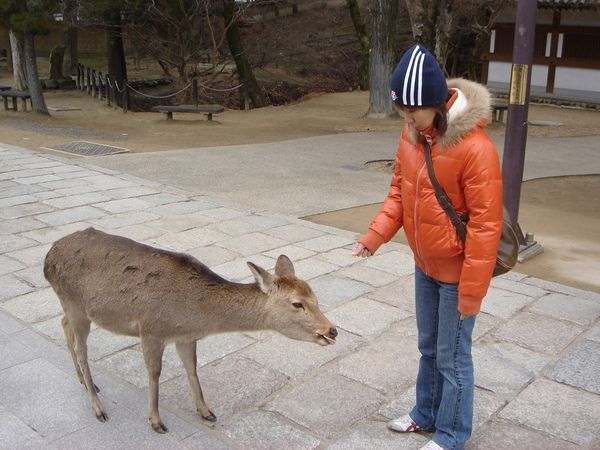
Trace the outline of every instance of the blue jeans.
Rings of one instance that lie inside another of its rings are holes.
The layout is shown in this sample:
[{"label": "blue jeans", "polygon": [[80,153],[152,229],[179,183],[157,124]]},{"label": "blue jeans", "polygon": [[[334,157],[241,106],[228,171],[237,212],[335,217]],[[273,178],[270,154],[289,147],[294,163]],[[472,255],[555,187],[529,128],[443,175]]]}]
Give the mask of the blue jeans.
[{"label": "blue jeans", "polygon": [[433,439],[435,443],[447,450],[463,448],[472,431],[474,380],[472,356],[471,352],[473,327],[475,323],[475,315],[460,321],[460,313],[457,309],[458,305],[458,284],[444,283],[428,276],[416,266],[415,281],[416,313],[418,332],[418,345],[421,355],[416,386],[416,405],[410,413],[412,420],[425,430],[435,432]]}]

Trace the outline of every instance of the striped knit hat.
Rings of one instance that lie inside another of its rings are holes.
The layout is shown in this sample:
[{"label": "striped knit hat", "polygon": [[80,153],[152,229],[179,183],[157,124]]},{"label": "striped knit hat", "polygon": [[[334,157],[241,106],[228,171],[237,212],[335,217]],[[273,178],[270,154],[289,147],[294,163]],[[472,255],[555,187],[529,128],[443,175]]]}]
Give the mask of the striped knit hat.
[{"label": "striped knit hat", "polygon": [[446,101],[448,93],[446,80],[436,60],[428,50],[419,45],[415,45],[405,53],[392,76],[391,83],[391,97],[394,102],[406,106],[435,106]]}]

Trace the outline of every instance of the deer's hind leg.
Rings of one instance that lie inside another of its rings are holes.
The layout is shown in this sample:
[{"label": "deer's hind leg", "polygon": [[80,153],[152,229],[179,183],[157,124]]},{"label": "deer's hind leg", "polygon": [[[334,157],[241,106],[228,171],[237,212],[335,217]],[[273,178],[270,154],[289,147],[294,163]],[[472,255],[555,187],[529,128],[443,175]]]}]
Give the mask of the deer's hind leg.
[{"label": "deer's hind leg", "polygon": [[81,384],[85,385],[84,378],[79,365],[77,361],[77,356],[75,350],[75,339],[73,330],[66,315],[62,319],[61,323],[66,340],[67,346],[73,360],[74,365],[77,376]]},{"label": "deer's hind leg", "polygon": [[159,381],[162,368],[162,358],[165,346],[163,342],[148,336],[141,335],[141,344],[149,381],[148,387],[149,417],[153,430],[158,433],[162,434],[168,432],[168,429],[161,420],[158,406],[159,402]]},{"label": "deer's hind leg", "polygon": [[89,319],[83,312],[77,313],[69,311],[62,319],[62,326],[67,342],[68,347],[73,359],[77,375],[80,381],[87,389],[91,405],[99,421],[104,422],[109,419],[97,394],[99,390],[93,382],[88,360],[87,343],[87,339],[89,335],[91,323]]},{"label": "deer's hind leg", "polygon": [[205,402],[197,374],[197,364],[196,341],[190,342],[182,342],[176,343],[176,348],[179,356],[185,368],[197,411],[201,414],[204,419],[213,422],[217,420],[216,416],[209,409]]}]

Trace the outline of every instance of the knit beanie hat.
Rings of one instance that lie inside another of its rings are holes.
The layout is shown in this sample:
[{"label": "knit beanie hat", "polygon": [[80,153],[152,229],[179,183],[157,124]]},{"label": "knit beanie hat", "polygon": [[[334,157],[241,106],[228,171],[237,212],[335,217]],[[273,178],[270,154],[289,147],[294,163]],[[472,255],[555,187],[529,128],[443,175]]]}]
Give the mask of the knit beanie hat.
[{"label": "knit beanie hat", "polygon": [[447,82],[436,60],[428,50],[417,44],[407,51],[402,58],[393,74],[391,81],[391,97],[394,102],[406,106],[435,106],[446,101],[448,94]]}]

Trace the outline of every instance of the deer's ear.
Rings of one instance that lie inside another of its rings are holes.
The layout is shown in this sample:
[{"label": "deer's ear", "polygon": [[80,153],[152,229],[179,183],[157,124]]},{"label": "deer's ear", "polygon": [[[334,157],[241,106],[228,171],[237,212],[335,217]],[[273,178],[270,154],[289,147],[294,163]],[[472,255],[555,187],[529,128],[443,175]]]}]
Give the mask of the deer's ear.
[{"label": "deer's ear", "polygon": [[247,262],[248,265],[253,274],[254,277],[258,285],[262,292],[267,293],[273,288],[273,277],[267,271],[256,265],[250,262]]},{"label": "deer's ear", "polygon": [[275,268],[275,274],[279,276],[290,275],[295,275],[295,270],[292,261],[288,257],[284,255],[280,255],[276,263]]}]

